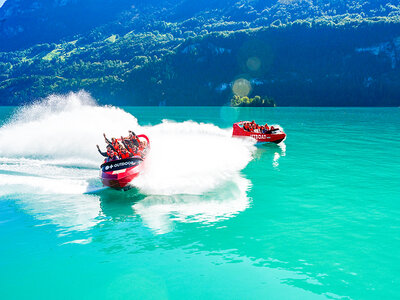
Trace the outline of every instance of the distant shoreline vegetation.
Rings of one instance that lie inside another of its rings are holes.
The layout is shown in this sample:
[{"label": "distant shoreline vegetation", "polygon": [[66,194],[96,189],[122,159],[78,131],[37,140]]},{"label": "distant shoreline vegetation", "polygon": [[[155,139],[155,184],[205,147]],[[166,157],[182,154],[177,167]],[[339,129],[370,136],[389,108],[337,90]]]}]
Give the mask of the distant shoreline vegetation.
[{"label": "distant shoreline vegetation", "polygon": [[261,98],[260,96],[256,95],[256,96],[252,98],[246,97],[248,96],[241,97],[237,95],[234,95],[230,102],[232,107],[276,107],[276,104],[274,100],[270,98],[264,97],[266,98]]}]

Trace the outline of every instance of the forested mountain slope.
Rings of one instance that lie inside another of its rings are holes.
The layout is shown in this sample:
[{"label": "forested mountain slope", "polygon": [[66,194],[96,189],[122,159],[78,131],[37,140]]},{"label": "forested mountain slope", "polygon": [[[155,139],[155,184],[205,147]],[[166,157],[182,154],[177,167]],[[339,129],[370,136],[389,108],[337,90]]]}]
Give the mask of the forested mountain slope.
[{"label": "forested mountain slope", "polygon": [[400,106],[400,5],[398,1],[284,0],[279,1],[221,0],[196,1],[192,0],[118,0],[41,0],[7,0],[0,13],[0,104],[14,105],[29,102],[52,93],[62,93],[84,89],[104,103],[139,105],[220,105],[229,102],[235,83],[241,83],[239,93],[273,98],[278,106],[292,105],[345,106]]}]

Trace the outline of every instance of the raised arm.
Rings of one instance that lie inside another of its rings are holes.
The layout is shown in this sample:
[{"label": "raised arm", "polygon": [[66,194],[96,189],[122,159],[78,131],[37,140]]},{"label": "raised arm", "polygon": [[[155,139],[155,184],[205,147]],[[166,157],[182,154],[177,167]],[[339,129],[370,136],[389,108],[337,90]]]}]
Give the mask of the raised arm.
[{"label": "raised arm", "polygon": [[105,143],[110,144],[112,143],[107,139],[107,138],[104,132],[103,135],[105,139]]},{"label": "raised arm", "polygon": [[107,152],[102,152],[99,147],[99,145],[96,145],[98,151],[102,156],[107,157],[108,157]]},{"label": "raised arm", "polygon": [[124,137],[121,136],[121,142],[126,149],[127,149],[128,151],[129,147],[126,142]]}]

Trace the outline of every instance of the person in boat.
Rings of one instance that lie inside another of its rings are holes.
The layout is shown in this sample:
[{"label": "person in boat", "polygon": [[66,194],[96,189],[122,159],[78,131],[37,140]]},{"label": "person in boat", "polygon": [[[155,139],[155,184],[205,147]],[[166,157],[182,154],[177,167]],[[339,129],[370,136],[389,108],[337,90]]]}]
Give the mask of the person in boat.
[{"label": "person in boat", "polygon": [[134,146],[139,147],[139,139],[135,133],[133,131],[129,130],[128,133],[129,133],[129,137],[128,137],[130,141],[131,141]]},{"label": "person in boat", "polygon": [[120,158],[115,151],[111,151],[109,155],[105,160],[105,162],[113,161],[115,160],[119,160]]},{"label": "person in boat", "polygon": [[131,150],[134,146],[132,142],[129,138],[130,137],[125,137],[121,136],[121,142],[124,147],[129,151],[127,152],[130,152],[130,148]]},{"label": "person in boat", "polygon": [[132,157],[132,154],[129,152],[128,151],[126,148],[122,147],[121,150],[120,158],[122,159],[126,159]]},{"label": "person in boat", "polygon": [[111,138],[111,141],[107,139],[106,135],[105,134],[104,132],[103,135],[105,139],[106,144],[111,145],[114,151],[116,151],[118,154],[120,151],[121,145],[119,143],[117,139],[113,138]]},{"label": "person in boat", "polygon": [[246,122],[246,130],[250,132],[252,131],[252,125],[249,121],[247,124]]},{"label": "person in boat", "polygon": [[140,141],[139,142],[139,146],[137,147],[138,146],[133,146],[130,151],[131,151],[131,153],[135,156],[139,156],[143,158],[144,158],[145,154],[144,153],[144,142]]},{"label": "person in boat", "polygon": [[251,132],[255,132],[256,128],[257,130],[257,125],[253,119],[250,126],[251,126]]},{"label": "person in boat", "polygon": [[102,156],[107,157],[108,157],[110,152],[115,151],[113,150],[111,145],[107,145],[106,148],[106,152],[102,152],[100,149],[99,145],[96,145],[98,151]]},{"label": "person in boat", "polygon": [[144,158],[145,154],[144,155],[144,151],[139,148],[136,148],[136,154],[134,155],[139,156],[142,158]]},{"label": "person in boat", "polygon": [[104,162],[106,162],[111,161],[119,159],[118,155],[116,153],[109,144],[108,146],[107,144],[107,150],[106,152],[102,152],[100,149],[99,145],[96,145],[97,148],[99,153],[106,158]]},{"label": "person in boat", "polygon": [[130,139],[123,138],[121,135],[121,141],[128,153],[129,153],[134,156],[136,155],[136,149],[137,147],[132,144],[130,140]]}]

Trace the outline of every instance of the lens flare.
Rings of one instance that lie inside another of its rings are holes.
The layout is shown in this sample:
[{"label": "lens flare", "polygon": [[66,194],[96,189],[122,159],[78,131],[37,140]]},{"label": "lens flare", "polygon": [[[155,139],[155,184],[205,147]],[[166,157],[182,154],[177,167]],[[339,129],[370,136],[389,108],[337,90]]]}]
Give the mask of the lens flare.
[{"label": "lens flare", "polygon": [[249,95],[251,90],[251,86],[250,82],[247,79],[241,78],[238,79],[234,81],[232,89],[234,94],[240,96],[240,97],[244,97]]},{"label": "lens flare", "polygon": [[249,70],[254,71],[258,71],[260,69],[261,65],[261,60],[257,57],[253,56],[255,57],[249,57],[246,63],[247,66]]}]

